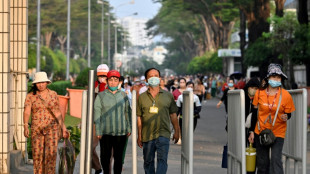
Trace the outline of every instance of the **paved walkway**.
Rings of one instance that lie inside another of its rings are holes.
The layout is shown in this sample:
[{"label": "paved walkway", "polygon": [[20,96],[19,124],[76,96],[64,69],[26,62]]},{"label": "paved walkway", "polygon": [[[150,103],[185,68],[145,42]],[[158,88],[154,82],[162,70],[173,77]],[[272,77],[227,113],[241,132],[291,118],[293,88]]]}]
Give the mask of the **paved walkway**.
[{"label": "paved walkway", "polygon": [[[194,174],[226,174],[227,170],[221,168],[221,164],[223,147],[227,140],[227,135],[224,129],[225,123],[225,114],[224,107],[217,109],[216,106],[218,99],[212,99],[202,103],[203,105],[201,113],[201,117],[198,121],[197,127],[194,133]],[[181,174],[181,146],[171,143],[170,150],[168,158],[168,174]],[[130,136],[128,144],[123,173],[126,174],[132,174],[132,148],[131,144],[132,140]],[[143,165],[143,160],[142,149],[138,148],[138,174],[144,174]],[[310,173],[310,133],[308,133],[307,156],[307,173]],[[79,157],[78,157],[75,170],[75,174],[79,174]],[[99,153],[99,145],[97,148],[98,155]]]}]

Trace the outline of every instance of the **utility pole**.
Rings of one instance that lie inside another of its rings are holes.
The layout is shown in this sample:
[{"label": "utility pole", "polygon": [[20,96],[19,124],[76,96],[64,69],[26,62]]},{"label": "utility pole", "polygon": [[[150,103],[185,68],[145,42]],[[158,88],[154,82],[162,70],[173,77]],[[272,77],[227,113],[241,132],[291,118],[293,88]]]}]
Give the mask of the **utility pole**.
[{"label": "utility pole", "polygon": [[91,67],[91,0],[88,0],[88,67]]},{"label": "utility pole", "polygon": [[70,15],[71,11],[71,0],[68,0],[68,7],[67,22],[67,59],[66,74],[66,80],[69,80],[69,75],[70,59],[70,19],[71,13]]},{"label": "utility pole", "polygon": [[102,2],[102,20],[101,35],[101,64],[103,63],[104,55],[104,0]]},{"label": "utility pole", "polygon": [[41,41],[40,36],[40,30],[41,32],[40,27],[40,0],[38,0],[37,3],[37,50],[36,65],[36,71],[39,72],[40,70],[40,39]]},{"label": "utility pole", "polygon": [[108,65],[110,69],[111,67],[111,55],[110,48],[111,50],[110,41],[110,17],[111,15],[112,14],[108,13]]}]

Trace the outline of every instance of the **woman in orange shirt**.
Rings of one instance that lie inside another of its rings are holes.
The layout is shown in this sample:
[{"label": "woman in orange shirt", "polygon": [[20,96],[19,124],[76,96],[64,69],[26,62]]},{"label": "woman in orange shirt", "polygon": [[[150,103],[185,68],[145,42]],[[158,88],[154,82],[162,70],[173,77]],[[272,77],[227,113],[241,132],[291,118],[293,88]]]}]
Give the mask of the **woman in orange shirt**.
[{"label": "woman in orange shirt", "polygon": [[[282,156],[282,152],[286,130],[287,124],[287,120],[291,118],[291,114],[295,109],[294,104],[291,95],[285,89],[281,88],[281,81],[286,80],[287,76],[283,73],[281,69],[281,65],[277,64],[270,64],[268,67],[268,73],[265,79],[263,79],[261,89],[256,91],[253,102],[254,108],[256,108],[256,112],[253,110],[252,120],[252,124],[250,129],[249,142],[256,144],[257,156],[257,174],[267,174],[272,173],[283,174]],[[270,145],[267,146],[262,144],[259,139],[259,134],[266,129],[270,129],[276,137],[274,142]],[[280,102],[278,113],[276,116],[275,124],[273,125],[274,118],[279,104],[279,99],[282,94],[282,99]],[[271,159],[269,156],[269,152],[271,149]]]}]

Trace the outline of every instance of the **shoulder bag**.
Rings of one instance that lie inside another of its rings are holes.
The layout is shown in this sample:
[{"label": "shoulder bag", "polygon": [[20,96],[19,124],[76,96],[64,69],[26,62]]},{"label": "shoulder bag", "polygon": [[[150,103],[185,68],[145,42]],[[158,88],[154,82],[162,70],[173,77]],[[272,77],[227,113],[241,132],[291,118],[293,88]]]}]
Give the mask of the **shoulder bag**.
[{"label": "shoulder bag", "polygon": [[41,95],[39,95],[39,99],[40,98],[42,102],[45,107],[54,118],[58,125],[58,131],[60,134],[59,139],[63,138],[63,132],[62,127],[59,122],[59,121],[55,115],[48,106],[44,99],[43,99]]},{"label": "shoulder bag", "polygon": [[[260,132],[259,137],[260,144],[264,146],[269,146],[273,144],[276,138],[272,131],[273,128],[275,124],[275,122],[277,118],[278,113],[282,98],[282,90],[280,87],[280,95],[277,108],[272,125],[272,129],[271,130],[269,129],[264,129],[264,130]],[[259,118],[258,120],[257,118],[258,130],[260,130]],[[258,111],[256,112],[259,112],[259,108]],[[258,118],[258,113],[257,116]]]}]

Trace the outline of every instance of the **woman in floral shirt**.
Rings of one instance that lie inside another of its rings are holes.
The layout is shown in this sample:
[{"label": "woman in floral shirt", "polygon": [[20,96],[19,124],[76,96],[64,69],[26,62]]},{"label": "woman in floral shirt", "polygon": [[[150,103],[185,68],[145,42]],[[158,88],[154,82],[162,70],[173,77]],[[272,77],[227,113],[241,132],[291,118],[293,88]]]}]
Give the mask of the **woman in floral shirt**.
[{"label": "woman in floral shirt", "polygon": [[35,74],[35,80],[31,83],[33,84],[31,92],[26,96],[24,107],[24,136],[28,138],[29,134],[28,123],[30,115],[31,115],[31,138],[33,155],[34,167],[34,174],[47,174],[56,173],[56,162],[58,141],[60,136],[59,125],[63,131],[63,137],[68,139],[69,135],[63,121],[59,107],[59,101],[56,92],[48,89],[47,85],[52,82],[47,78],[46,72],[39,72]]}]

